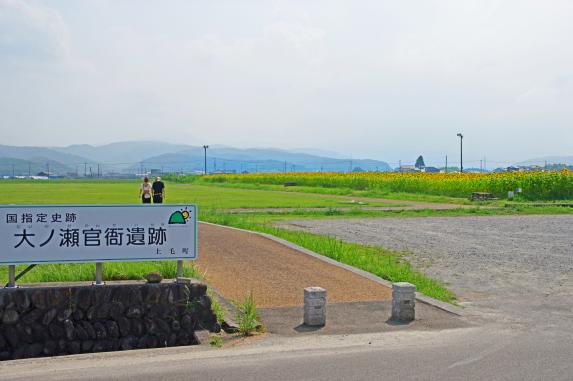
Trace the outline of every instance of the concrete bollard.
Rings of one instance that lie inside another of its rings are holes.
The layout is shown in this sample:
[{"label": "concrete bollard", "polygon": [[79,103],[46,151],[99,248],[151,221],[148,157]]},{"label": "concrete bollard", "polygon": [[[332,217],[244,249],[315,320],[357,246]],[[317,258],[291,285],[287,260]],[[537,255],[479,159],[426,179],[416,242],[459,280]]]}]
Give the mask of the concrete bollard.
[{"label": "concrete bollard", "polygon": [[400,282],[392,284],[392,313],[391,320],[403,322],[407,322],[415,320],[415,293],[416,289],[414,285],[404,282]]},{"label": "concrete bollard", "polygon": [[324,326],[326,322],[326,289],[319,287],[308,287],[304,289],[304,317],[303,321],[306,326]]}]

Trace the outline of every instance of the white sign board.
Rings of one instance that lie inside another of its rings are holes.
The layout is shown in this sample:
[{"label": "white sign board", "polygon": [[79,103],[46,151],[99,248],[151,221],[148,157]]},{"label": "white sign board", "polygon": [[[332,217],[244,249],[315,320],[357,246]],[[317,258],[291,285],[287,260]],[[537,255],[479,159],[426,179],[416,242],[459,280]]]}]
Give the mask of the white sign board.
[{"label": "white sign board", "polygon": [[178,205],[160,204],[156,205],[36,205],[0,206],[0,265],[54,263],[160,260],[174,260],[197,259],[197,229],[196,206],[191,204]]}]

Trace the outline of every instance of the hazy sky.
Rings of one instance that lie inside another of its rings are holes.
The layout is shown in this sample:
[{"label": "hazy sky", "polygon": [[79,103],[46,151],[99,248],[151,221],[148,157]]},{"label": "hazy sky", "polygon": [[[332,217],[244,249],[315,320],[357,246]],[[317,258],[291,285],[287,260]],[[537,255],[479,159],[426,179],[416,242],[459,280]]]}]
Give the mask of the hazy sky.
[{"label": "hazy sky", "polygon": [[150,139],[189,144],[222,144],[239,147],[317,148],[390,161],[413,161],[421,153],[432,163],[447,154],[457,161],[458,144],[457,131],[464,132],[467,160],[511,161],[552,154],[573,155],[573,1],[569,0],[453,0],[259,1],[45,0],[0,0],[0,144],[31,145],[105,144],[112,141]]}]

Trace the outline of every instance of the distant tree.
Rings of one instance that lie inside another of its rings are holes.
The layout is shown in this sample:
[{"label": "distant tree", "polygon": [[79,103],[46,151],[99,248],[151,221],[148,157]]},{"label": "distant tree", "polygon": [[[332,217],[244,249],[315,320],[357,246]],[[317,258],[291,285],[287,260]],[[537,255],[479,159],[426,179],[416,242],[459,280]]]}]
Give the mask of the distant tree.
[{"label": "distant tree", "polygon": [[420,155],[417,159],[415,163],[415,167],[417,168],[421,168],[425,167],[425,165],[424,161],[423,156]]}]

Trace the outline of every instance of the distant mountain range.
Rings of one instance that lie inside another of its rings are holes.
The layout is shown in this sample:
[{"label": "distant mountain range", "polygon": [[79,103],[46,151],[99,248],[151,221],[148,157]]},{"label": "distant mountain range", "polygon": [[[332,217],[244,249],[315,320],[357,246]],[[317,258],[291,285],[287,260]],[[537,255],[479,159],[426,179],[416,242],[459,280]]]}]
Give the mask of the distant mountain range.
[{"label": "distant mountain range", "polygon": [[[27,176],[49,171],[51,175],[84,176],[91,176],[116,174],[135,175],[152,172],[179,172],[190,173],[203,171],[205,163],[203,146],[196,146],[148,141],[139,142],[118,142],[100,146],[84,145],[73,145],[65,147],[24,147],[0,145],[0,176]],[[207,150],[207,168],[209,172],[272,172],[293,171],[327,171],[372,170],[387,171],[392,170],[386,162],[366,159],[355,160],[343,158],[340,154],[311,149],[286,150],[271,148],[241,149],[214,145]]]},{"label": "distant mountain range", "polygon": [[545,163],[550,164],[558,164],[573,165],[573,156],[547,156],[545,157],[541,157],[527,160],[517,163],[518,166],[522,166],[535,165],[543,166]]}]

